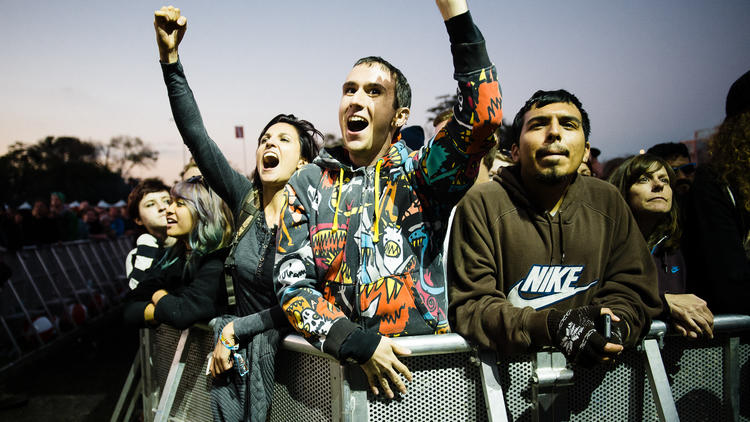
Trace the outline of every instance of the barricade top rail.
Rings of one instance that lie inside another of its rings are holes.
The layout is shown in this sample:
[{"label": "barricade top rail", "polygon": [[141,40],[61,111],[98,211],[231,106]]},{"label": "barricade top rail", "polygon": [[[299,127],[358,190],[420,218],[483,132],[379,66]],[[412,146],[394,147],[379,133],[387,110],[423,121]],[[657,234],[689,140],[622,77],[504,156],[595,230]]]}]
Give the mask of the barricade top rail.
[{"label": "barricade top rail", "polygon": [[[78,245],[82,244],[114,242],[121,241],[122,239],[130,237],[129,235],[125,235],[111,239],[80,239],[50,243],[28,245],[24,245],[18,250],[25,251],[33,251],[38,249],[42,249],[54,247]],[[15,252],[1,246],[0,247],[0,253]]]},{"label": "barricade top rail", "polygon": [[[392,338],[395,342],[411,350],[410,356],[430,355],[467,352],[473,350],[472,345],[459,334],[451,333],[440,335],[426,335]],[[714,319],[714,334],[725,334],[740,331],[750,331],[750,315],[726,314],[724,315],[716,315]],[[300,335],[290,334],[283,339],[282,347],[287,350],[323,357],[332,360],[336,360],[332,356],[316,349]],[[652,338],[662,336],[666,334],[673,335],[680,335],[668,329],[668,324],[659,320],[654,320],[647,336]]]},{"label": "barricade top rail", "polygon": [[[392,338],[396,343],[411,350],[410,356],[419,356],[468,352],[473,350],[472,344],[458,334],[450,333],[439,335],[424,335]],[[714,334],[724,334],[742,331],[750,331],[750,315],[725,314],[714,316]],[[289,334],[282,340],[282,347],[287,350],[318,356],[335,361],[334,357],[315,348],[303,337],[297,334]],[[659,337],[665,335],[680,335],[668,328],[668,324],[659,320],[653,320],[647,338]],[[212,331],[212,321],[207,324],[199,323],[192,327],[208,332]]]},{"label": "barricade top rail", "polygon": [[[473,350],[471,344],[466,341],[462,336],[453,333],[438,335],[426,335],[392,338],[396,343],[411,350],[410,356],[417,356],[456,353],[467,352]],[[310,343],[301,336],[296,334],[290,334],[285,337],[282,344],[284,349],[296,352],[314,355],[333,360],[335,360],[334,357],[319,350],[314,348]]]},{"label": "barricade top rail", "polygon": [[[729,333],[740,331],[750,331],[750,315],[731,314],[714,315],[714,334]],[[680,334],[670,328],[669,324],[660,320],[654,320],[646,337],[648,338],[659,337],[665,335],[672,335],[679,336]]]}]

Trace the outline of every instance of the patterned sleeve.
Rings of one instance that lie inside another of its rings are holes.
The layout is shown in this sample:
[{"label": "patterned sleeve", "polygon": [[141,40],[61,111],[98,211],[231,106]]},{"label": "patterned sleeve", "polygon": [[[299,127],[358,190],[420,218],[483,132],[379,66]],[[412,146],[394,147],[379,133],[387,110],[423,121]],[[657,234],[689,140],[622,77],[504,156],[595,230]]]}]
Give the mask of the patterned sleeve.
[{"label": "patterned sleeve", "polygon": [[305,178],[306,173],[304,169],[294,174],[285,188],[285,202],[278,232],[276,262],[274,269],[274,284],[281,307],[294,329],[306,337],[313,346],[338,358],[340,346],[349,334],[358,329],[357,325],[350,321],[343,312],[324,298],[320,290],[310,237],[310,224],[308,211],[312,205],[305,195],[304,186],[311,184]]},{"label": "patterned sleeve", "polygon": [[[458,83],[458,100],[453,109],[454,116],[435,136],[427,145],[411,156],[418,184],[427,189],[427,199],[437,200],[448,213],[452,207],[473,184],[477,176],[482,157],[495,143],[493,133],[502,123],[502,112],[500,86],[498,81],[496,68],[487,62],[485,67],[461,73],[458,68],[454,76]],[[484,41],[478,43],[453,45],[454,55],[473,54],[486,57]],[[478,49],[484,54],[477,53]]]}]

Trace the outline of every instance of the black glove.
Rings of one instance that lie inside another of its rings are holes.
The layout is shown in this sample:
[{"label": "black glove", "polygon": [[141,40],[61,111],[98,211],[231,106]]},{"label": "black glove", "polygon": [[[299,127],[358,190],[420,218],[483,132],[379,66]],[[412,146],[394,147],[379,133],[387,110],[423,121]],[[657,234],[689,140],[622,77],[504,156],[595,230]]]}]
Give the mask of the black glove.
[{"label": "black glove", "polygon": [[[613,357],[617,354],[605,352],[604,348],[608,340],[604,338],[603,333],[597,330],[597,321],[601,321],[601,306],[587,306],[568,310],[565,314],[554,310],[550,312],[547,323],[549,331],[555,344],[569,361],[588,367],[600,362],[603,357]],[[609,342],[622,343],[622,329],[620,324],[612,324],[612,338]]]}]

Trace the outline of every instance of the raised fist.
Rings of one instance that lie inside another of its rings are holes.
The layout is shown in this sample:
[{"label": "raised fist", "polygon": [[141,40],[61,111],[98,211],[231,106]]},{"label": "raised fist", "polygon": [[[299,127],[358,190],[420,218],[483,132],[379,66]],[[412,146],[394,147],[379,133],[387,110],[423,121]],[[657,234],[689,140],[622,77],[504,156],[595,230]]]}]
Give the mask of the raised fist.
[{"label": "raised fist", "polygon": [[166,6],[154,12],[154,24],[159,52],[161,61],[165,63],[173,63],[177,61],[178,55],[178,46],[184,36],[187,26],[187,17],[180,15],[180,9],[170,6]]}]

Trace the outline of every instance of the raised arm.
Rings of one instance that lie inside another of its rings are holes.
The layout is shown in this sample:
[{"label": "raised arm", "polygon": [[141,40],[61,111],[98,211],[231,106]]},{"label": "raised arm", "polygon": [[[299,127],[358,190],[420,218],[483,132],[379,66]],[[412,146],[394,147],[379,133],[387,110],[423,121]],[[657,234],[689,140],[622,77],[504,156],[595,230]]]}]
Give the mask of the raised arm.
[{"label": "raised arm", "polygon": [[187,18],[181,15],[179,9],[168,6],[155,12],[154,24],[162,69],[174,119],[185,144],[189,149],[203,175],[211,187],[228,205],[237,216],[243,200],[252,185],[245,176],[233,169],[217,145],[210,137],[207,132],[191,89],[188,84],[181,64],[178,59],[178,47],[187,29]]},{"label": "raised arm", "polygon": [[489,59],[482,34],[475,26],[465,0],[438,0],[437,4],[443,18],[450,39],[454,70],[454,77],[458,83],[459,101],[453,106],[454,116],[444,128],[440,130],[430,142],[411,158],[418,170],[417,179],[432,199],[433,205],[439,205],[447,214],[473,183],[477,175],[481,158],[494,144],[493,132],[502,124],[501,94],[496,70]]},{"label": "raised arm", "polygon": [[466,0],[436,0],[436,3],[444,21],[447,21],[451,18],[464,13],[468,12],[468,6]]}]

